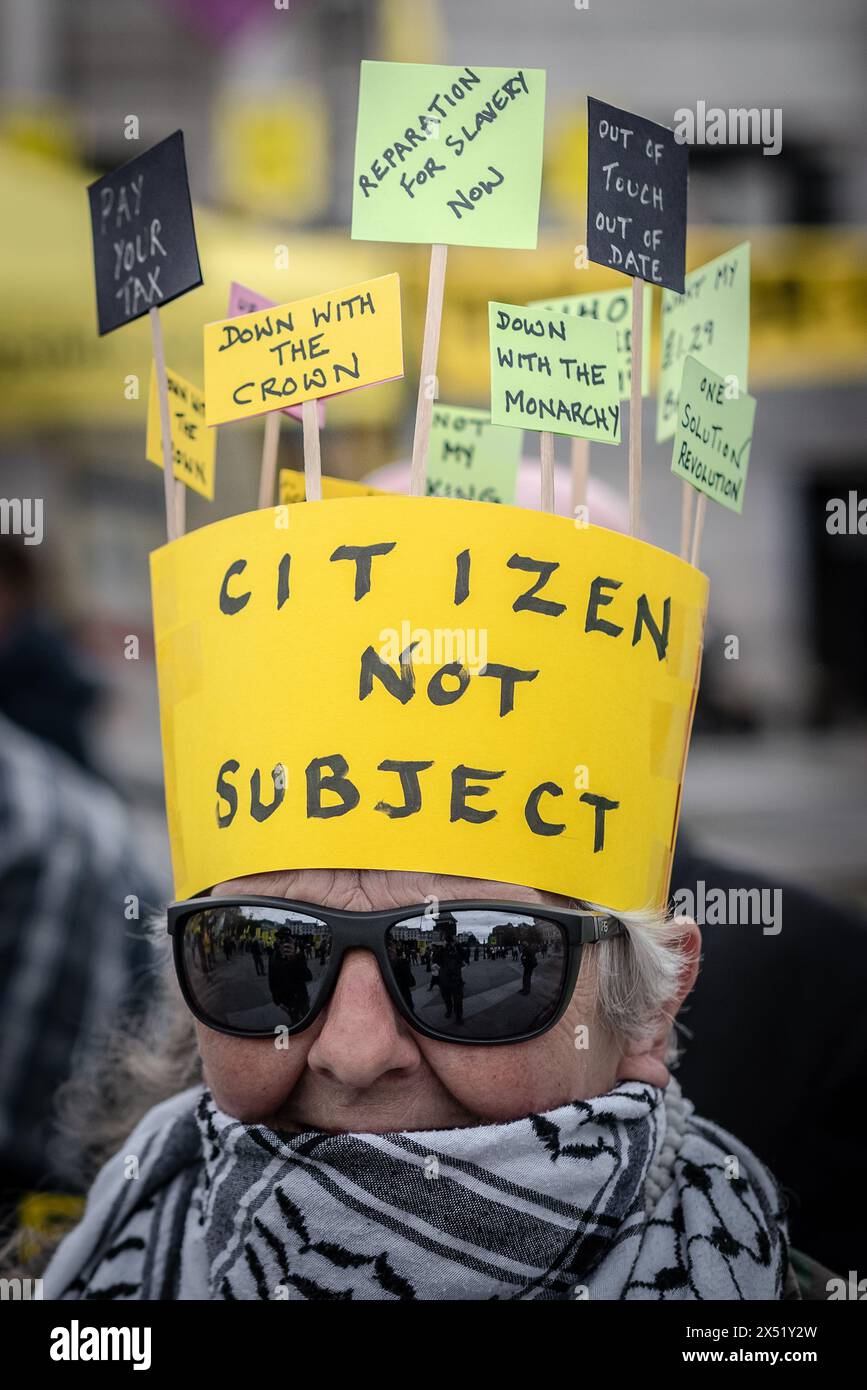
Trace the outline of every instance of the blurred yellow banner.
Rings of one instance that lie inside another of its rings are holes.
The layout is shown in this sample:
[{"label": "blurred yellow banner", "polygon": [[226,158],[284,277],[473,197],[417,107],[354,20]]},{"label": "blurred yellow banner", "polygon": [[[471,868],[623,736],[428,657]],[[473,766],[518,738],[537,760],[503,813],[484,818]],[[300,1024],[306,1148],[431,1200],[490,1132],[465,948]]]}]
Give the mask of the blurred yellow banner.
[{"label": "blurred yellow banner", "polygon": [[[690,229],[687,247],[687,271],[699,266],[745,240],[752,242],[751,297],[750,390],[867,379],[867,229],[834,229],[726,227]],[[476,403],[488,399],[487,302],[507,298],[515,305],[625,287],[625,277],[593,265],[576,270],[573,243],[550,235],[540,239],[539,252],[520,255],[492,250],[475,257],[464,248],[451,248],[439,359],[440,394],[446,399]],[[658,371],[660,293],[654,290],[651,389],[655,393]],[[413,303],[407,282],[407,306]],[[413,330],[408,320],[408,341]]]},{"label": "blurred yellow banner", "polygon": [[[69,425],[141,432],[141,399],[146,398],[152,350],[148,321],[129,324],[123,332],[97,337],[90,226],[86,185],[94,177],[91,170],[57,164],[35,155],[14,150],[0,142],[0,205],[3,209],[3,255],[0,259],[0,291],[5,332],[0,350],[0,430]],[[160,310],[167,356],[174,369],[191,381],[202,381],[202,326],[225,316],[231,281],[250,283],[278,304],[318,292],[325,286],[348,284],[397,269],[396,248],[351,242],[347,229],[301,237],[276,227],[264,231],[261,223],[195,208],[195,221],[205,284]],[[330,427],[379,426],[395,419],[403,407],[404,386],[400,382],[340,396],[330,404]]]},{"label": "blurred yellow banner", "polygon": [[[5,330],[0,352],[0,429],[11,431],[43,426],[49,425],[140,430],[140,410],[129,382],[137,377],[142,397],[147,389],[151,355],[150,334],[144,321],[99,340],[97,333],[86,188],[93,171],[58,164],[0,141],[0,204],[4,211],[4,254],[0,259],[0,282]],[[415,398],[414,360],[422,339],[430,254],[417,247],[351,241],[347,227],[304,234],[195,208],[195,222],[205,284],[161,310],[168,358],[176,370],[191,380],[202,380],[202,325],[223,317],[231,281],[240,280],[279,303],[397,270],[402,277],[407,380],[337,396],[329,407],[329,429],[397,424]],[[733,227],[689,230],[686,269],[694,269],[745,239],[752,242],[750,390],[867,379],[867,228],[775,228]],[[625,278],[599,268],[575,269],[575,248],[583,229],[541,236],[537,253],[451,248],[438,368],[440,397],[453,403],[478,405],[489,399],[488,300],[520,303],[625,287]]]}]

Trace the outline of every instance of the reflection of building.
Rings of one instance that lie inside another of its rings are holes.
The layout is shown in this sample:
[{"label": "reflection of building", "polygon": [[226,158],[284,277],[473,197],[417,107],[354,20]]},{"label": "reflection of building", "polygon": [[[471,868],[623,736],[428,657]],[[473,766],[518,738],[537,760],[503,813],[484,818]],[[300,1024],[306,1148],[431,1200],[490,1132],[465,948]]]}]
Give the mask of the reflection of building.
[{"label": "reflection of building", "polygon": [[509,921],[493,928],[488,939],[488,944],[492,947],[509,947],[528,944],[537,949],[543,946],[555,951],[561,944],[560,928],[544,921],[533,923],[523,921],[513,922]]},{"label": "reflection of building", "polygon": [[[294,936],[303,936],[313,939],[315,934],[311,931],[311,922],[306,919],[293,919],[291,918],[286,921],[280,922],[278,930],[287,930]],[[315,933],[316,937],[320,934]]]},{"label": "reflection of building", "polygon": [[410,941],[416,944],[441,944],[447,939],[438,929],[426,930],[418,926],[400,925],[391,927],[390,934],[392,939],[398,941]]}]

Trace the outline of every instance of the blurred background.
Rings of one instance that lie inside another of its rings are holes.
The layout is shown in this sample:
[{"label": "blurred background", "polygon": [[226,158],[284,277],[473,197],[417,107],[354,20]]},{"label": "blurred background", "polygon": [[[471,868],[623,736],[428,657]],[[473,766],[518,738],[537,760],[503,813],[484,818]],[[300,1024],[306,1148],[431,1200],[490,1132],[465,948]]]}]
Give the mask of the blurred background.
[{"label": "blurred background", "polygon": [[[794,1243],[838,1272],[862,1267],[867,1245],[859,1107],[867,1062],[863,1004],[867,975],[867,721],[867,8],[856,0],[534,0],[64,0],[0,0],[0,530],[8,531],[16,498],[42,502],[42,542],[0,533],[0,1218],[43,1233],[77,1212],[93,1166],[86,1105],[58,1143],[54,1098],[112,1024],[151,999],[150,955],[140,928],[149,907],[171,896],[149,597],[148,553],[165,541],[163,476],[144,456],[151,343],[146,319],[98,337],[86,184],[180,128],[184,133],[204,284],[160,311],[169,367],[202,385],[202,323],[225,317],[231,280],[282,302],[397,270],[401,275],[406,379],[329,401],[321,448],[325,473],[352,480],[409,458],[430,253],[426,247],[351,241],[349,231],[360,60],[546,68],[547,106],[540,240],[536,253],[450,248],[439,364],[441,401],[489,407],[487,300],[521,303],[626,285],[614,272],[575,266],[585,235],[587,94],[674,126],[679,108],[763,108],[782,113],[782,150],[767,156],[758,145],[695,145],[690,152],[688,270],[749,239],[752,246],[750,392],[759,400],[743,516],[709,506],[701,559],[711,581],[710,621],[673,885],[785,885],[782,917],[704,929],[704,968],[686,1011],[680,1080],[702,1113],[725,1124],[769,1163],[785,1188]],[[257,506],[262,420],[220,429],[214,503],[187,492],[188,528]],[[654,401],[644,406],[643,533],[656,544],[679,549],[681,486],[670,473],[671,443],[656,445]],[[591,448],[591,473],[625,499],[628,448]],[[302,467],[300,426],[283,419],[280,466]],[[855,523],[837,535],[827,525],[834,498]],[[655,293],[652,359],[659,360],[659,293]],[[569,441],[557,439],[558,462],[568,469]]]},{"label": "blurred background", "polygon": [[[119,791],[159,881],[169,893],[147,569],[147,553],[164,540],[163,478],[143,457],[150,346],[146,319],[102,339],[97,336],[85,185],[179,127],[184,130],[204,285],[162,310],[168,365],[201,384],[201,324],[224,316],[232,278],[281,301],[399,269],[404,287],[406,379],[329,403],[322,458],[325,472],[353,479],[409,453],[427,276],[426,248],[350,241],[349,228],[359,61],[369,59],[546,67],[548,87],[541,235],[537,253],[450,251],[440,359],[440,399],[487,406],[487,299],[518,303],[625,283],[610,271],[574,268],[574,247],[583,241],[587,93],[671,125],[680,106],[758,106],[782,109],[782,151],[770,158],[757,146],[696,146],[691,152],[688,269],[748,238],[752,243],[752,344],[749,388],[759,402],[744,515],[709,507],[702,556],[713,592],[705,676],[685,795],[683,823],[717,855],[813,886],[834,898],[867,904],[867,535],[829,535],[826,502],[867,493],[865,382],[867,375],[867,10],[855,0],[653,0],[534,0],[303,0],[26,0],[0,0],[0,496],[44,498],[44,540],[37,547],[0,537],[0,712],[59,743]],[[220,431],[215,504],[188,494],[188,526],[256,506],[262,423],[250,422]],[[670,473],[671,446],[653,443],[654,408],[644,411],[644,513],[647,538],[677,548],[681,490]],[[20,664],[3,655],[3,632],[23,609],[38,616],[54,708],[35,711]],[[626,447],[592,451],[593,469],[625,490]],[[301,467],[300,426],[284,422],[280,465]],[[275,269],[275,251],[288,246],[287,268]]]}]

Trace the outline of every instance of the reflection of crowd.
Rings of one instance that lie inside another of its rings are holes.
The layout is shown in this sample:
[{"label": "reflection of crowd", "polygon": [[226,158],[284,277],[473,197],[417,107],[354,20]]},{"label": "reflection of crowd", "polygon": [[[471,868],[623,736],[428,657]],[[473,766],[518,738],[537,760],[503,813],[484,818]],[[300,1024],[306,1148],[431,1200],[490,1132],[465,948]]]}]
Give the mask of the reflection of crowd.
[{"label": "reflection of crowd", "polygon": [[218,908],[201,914],[189,927],[195,960],[204,974],[212,973],[218,963],[217,952],[221,952],[227,965],[237,956],[249,956],[256,976],[267,976],[273,1002],[283,1009],[293,1023],[299,1022],[310,1009],[310,1001],[307,986],[313,978],[309,962],[316,959],[321,970],[326,965],[331,945],[328,934],[313,933],[307,928],[297,935],[288,927],[275,927],[269,932],[248,925],[233,915],[226,921],[226,914]]},{"label": "reflection of crowd", "polygon": [[472,963],[506,960],[520,964],[522,973],[521,994],[531,994],[532,977],[541,959],[547,958],[550,943],[532,933],[523,933],[510,922],[494,936],[483,942],[474,937],[462,940],[452,939],[444,943],[427,942],[411,939],[389,945],[389,955],[397,984],[408,1005],[412,1007],[412,990],[418,987],[411,966],[422,966],[429,976],[428,993],[439,989],[445,1008],[445,1017],[463,1023],[464,995],[465,985],[463,971]]},{"label": "reflection of crowd", "polygon": [[[310,964],[317,962],[321,973],[329,957],[332,942],[328,933],[319,934],[307,927],[295,934],[289,926],[274,927],[270,932],[248,926],[244,921],[217,908],[201,913],[190,926],[193,954],[203,974],[214,971],[219,951],[228,965],[237,957],[248,956],[256,976],[267,976],[273,1002],[286,1012],[293,1023],[299,1022],[310,1009],[308,986],[314,979]],[[521,994],[530,995],[534,971],[549,952],[550,943],[537,932],[508,922],[483,942],[472,936],[435,942],[413,937],[400,941],[391,940],[387,949],[395,980],[408,1008],[413,1006],[413,991],[420,986],[413,969],[422,969],[429,977],[428,992],[439,990],[447,1017],[463,1023],[465,983],[463,970],[478,963],[510,961],[521,966]]]},{"label": "reflection of crowd", "polygon": [[432,975],[428,988],[429,992],[438,986],[445,1006],[445,1017],[455,1017],[457,1022],[463,1022],[463,1001],[464,993],[463,966],[469,963],[469,948],[464,944],[453,942],[443,947],[434,947],[432,965],[436,967],[437,973]]},{"label": "reflection of crowd", "polygon": [[286,1010],[293,1024],[299,1022],[310,1009],[310,1004],[307,984],[314,978],[307,962],[304,939],[295,939],[288,930],[279,930],[276,935],[276,941],[270,956],[268,971],[269,986],[273,1001]]}]

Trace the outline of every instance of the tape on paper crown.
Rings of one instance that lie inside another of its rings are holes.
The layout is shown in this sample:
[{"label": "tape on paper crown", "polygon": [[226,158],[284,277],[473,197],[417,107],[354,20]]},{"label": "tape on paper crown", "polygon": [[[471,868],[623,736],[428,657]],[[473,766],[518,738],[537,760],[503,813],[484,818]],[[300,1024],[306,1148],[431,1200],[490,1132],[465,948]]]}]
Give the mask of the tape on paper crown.
[{"label": "tape on paper crown", "polygon": [[177,896],[189,897],[237,875],[303,867],[352,867],[440,872],[524,884],[626,911],[665,903],[697,685],[707,598],[706,576],[670,553],[629,537],[544,513],[461,500],[386,496],[318,502],[251,512],[198,529],[152,554],[152,586],[169,829]]}]

